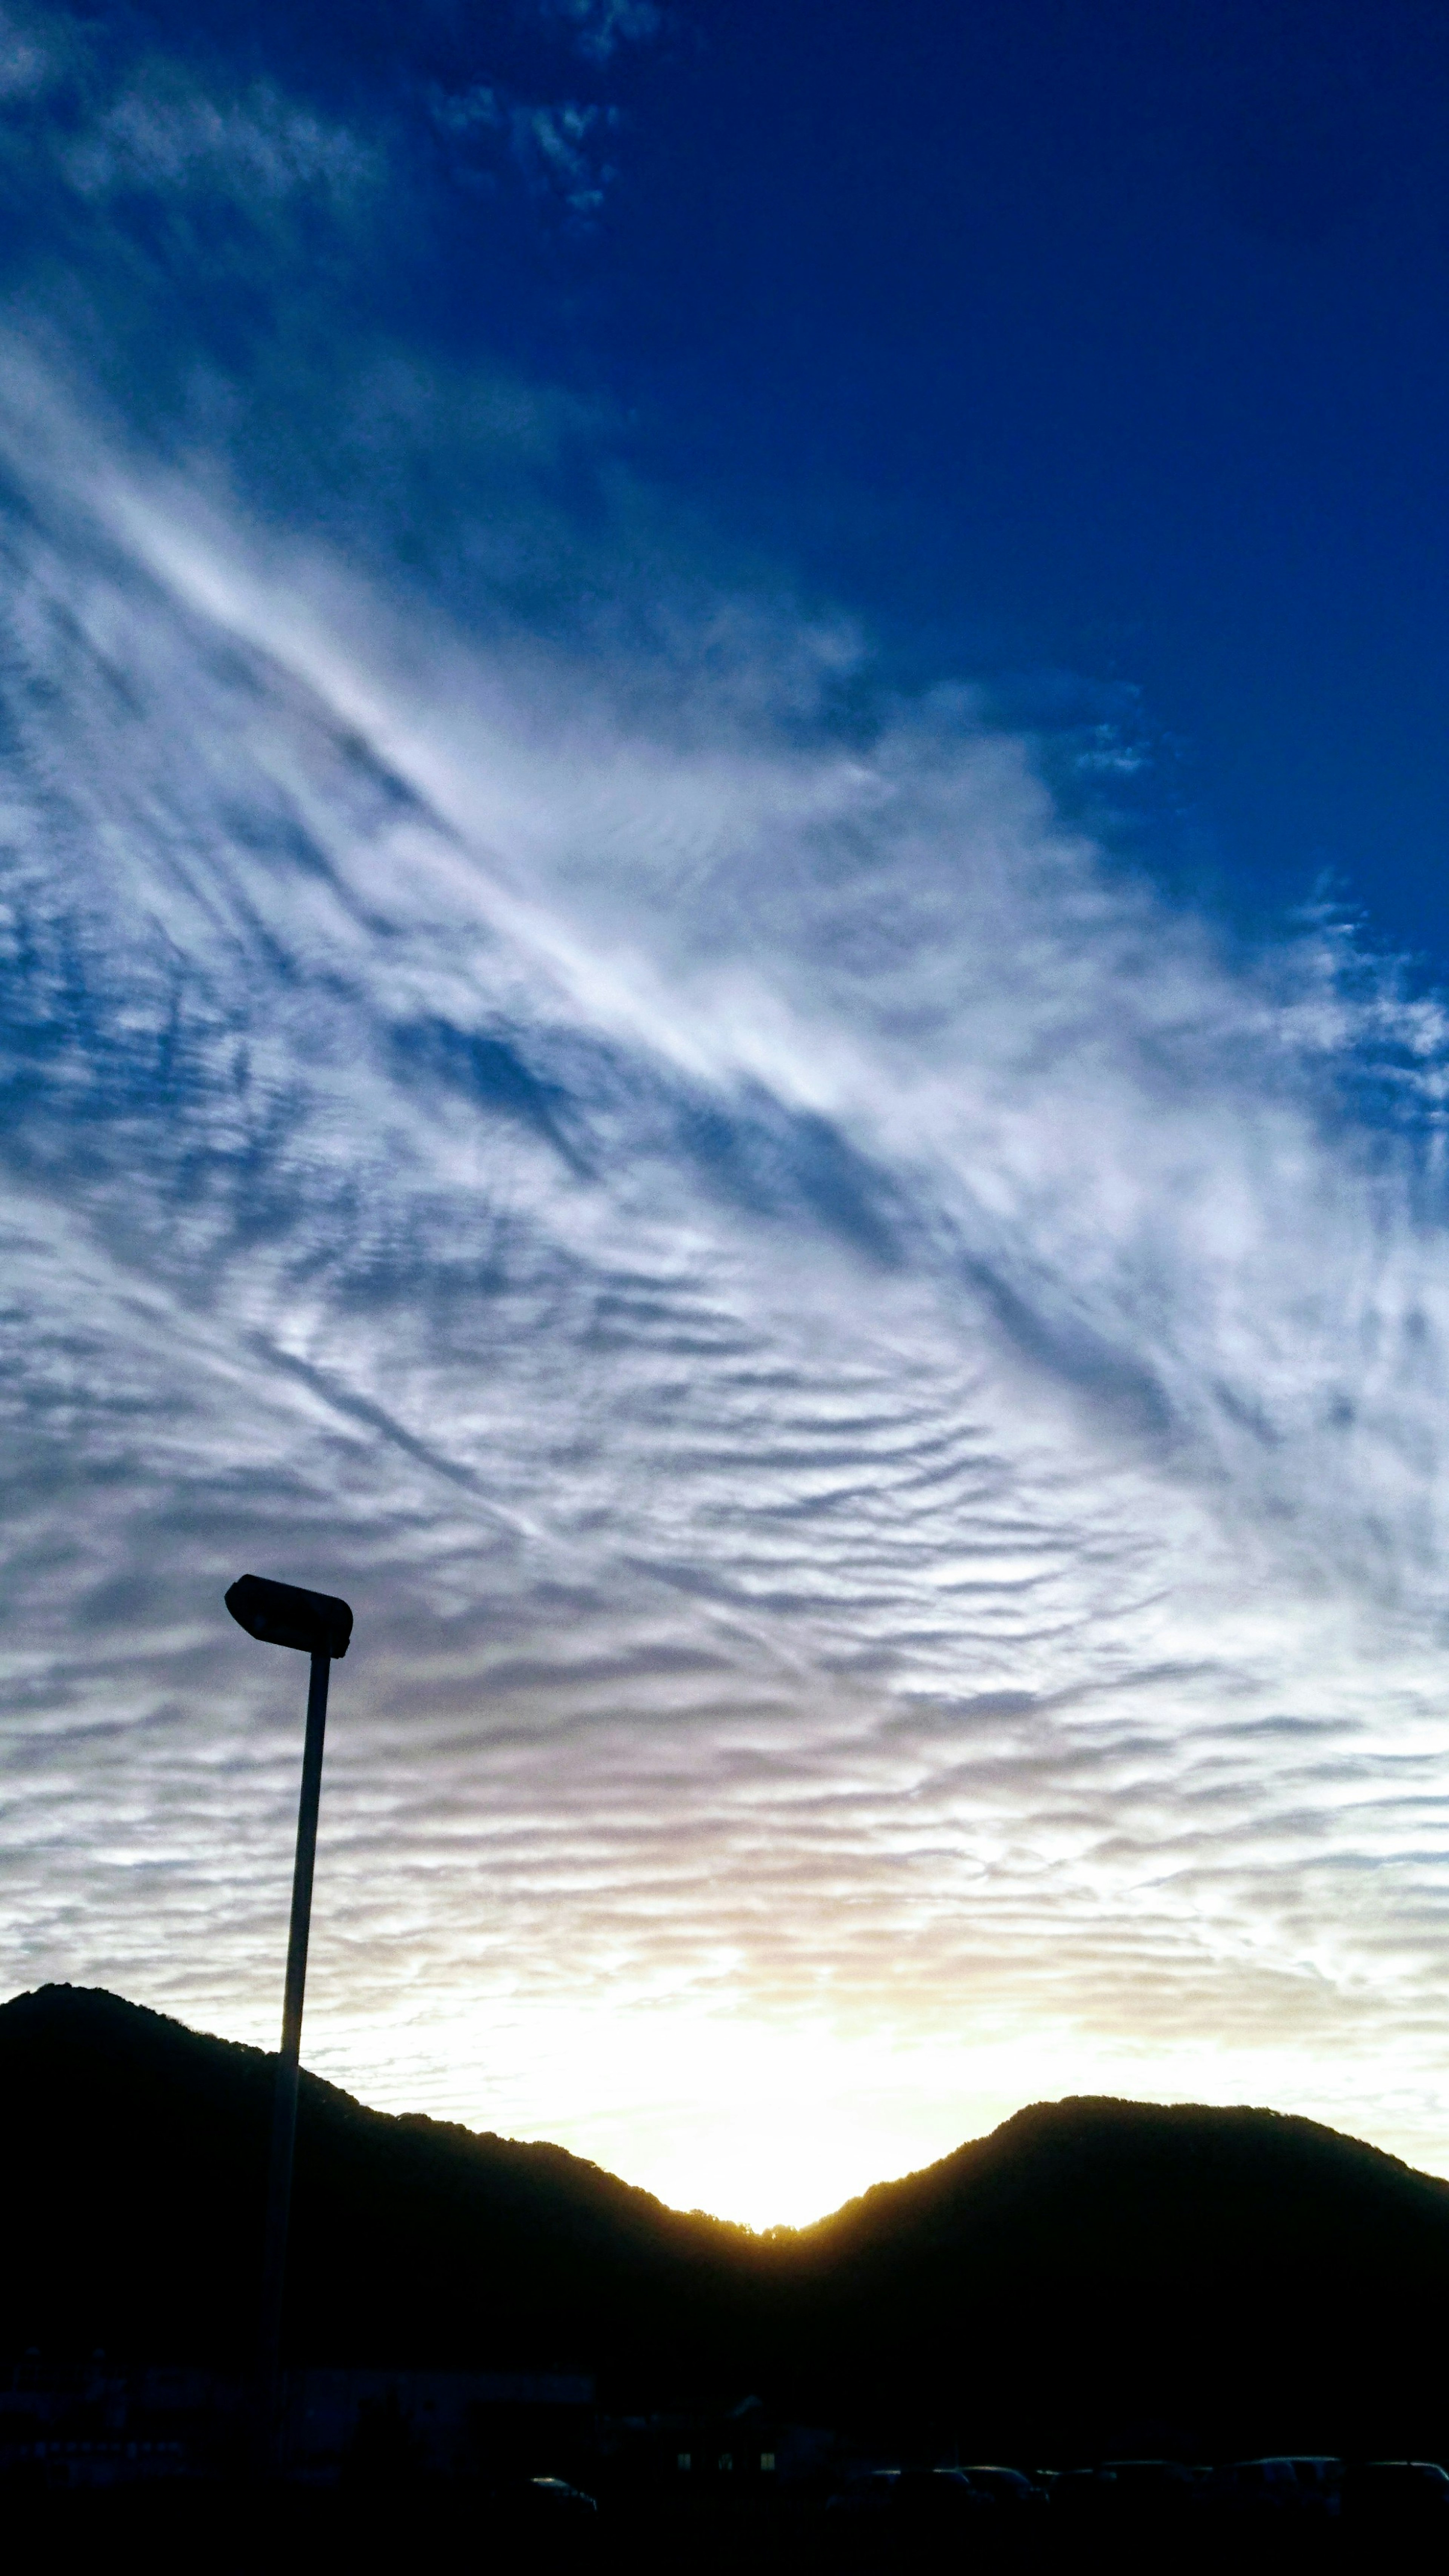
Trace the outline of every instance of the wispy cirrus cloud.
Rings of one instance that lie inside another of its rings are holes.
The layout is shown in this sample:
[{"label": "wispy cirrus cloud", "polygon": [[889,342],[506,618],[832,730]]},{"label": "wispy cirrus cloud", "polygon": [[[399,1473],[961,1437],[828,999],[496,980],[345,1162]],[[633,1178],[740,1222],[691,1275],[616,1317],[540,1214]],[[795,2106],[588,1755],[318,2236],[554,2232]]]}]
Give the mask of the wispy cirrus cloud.
[{"label": "wispy cirrus cloud", "polygon": [[493,172],[499,152],[505,154],[533,192],[559,201],[574,217],[586,220],[599,212],[618,169],[605,155],[620,122],[618,109],[600,102],[526,100],[485,82],[461,92],[433,89],[428,102],[431,119],[440,136],[460,153],[453,174],[474,185]]},{"label": "wispy cirrus cloud", "polygon": [[539,21],[568,35],[585,59],[605,64],[625,45],[647,42],[658,37],[667,25],[667,12],[658,0],[533,0],[533,9]]},{"label": "wispy cirrus cloud", "polygon": [[[0,539],[5,596],[5,1628],[11,1689],[2,1869],[9,1980],[95,1979],[243,2036],[272,2035],[297,1747],[296,1673],[228,1627],[219,1595],[246,1565],[347,1591],[359,1612],[329,1759],[308,2051],[367,2096],[566,2139],[664,2190],[764,2219],[807,2212],[1036,2095],[1090,2087],[1271,2097],[1444,2160],[1435,1996],[1443,1975],[1440,1552],[1446,1440],[1442,1015],[1324,922],[1248,956],[1061,819],[1033,741],[990,726],[969,689],[884,698],[852,623],[701,571],[673,519],[613,468],[571,510],[557,458],[608,450],[607,424],[520,385],[340,369],[304,434],[352,477],[346,523],[248,486],[240,436],[155,448],[35,345],[11,317]],[[444,412],[466,452],[432,527],[415,502]]]},{"label": "wispy cirrus cloud", "polygon": [[66,179],[84,200],[104,200],[129,191],[204,190],[214,202],[218,192],[255,208],[313,191],[345,197],[379,175],[379,158],[348,131],[296,106],[265,82],[256,82],[221,105],[166,66],[120,91],[60,156]]}]

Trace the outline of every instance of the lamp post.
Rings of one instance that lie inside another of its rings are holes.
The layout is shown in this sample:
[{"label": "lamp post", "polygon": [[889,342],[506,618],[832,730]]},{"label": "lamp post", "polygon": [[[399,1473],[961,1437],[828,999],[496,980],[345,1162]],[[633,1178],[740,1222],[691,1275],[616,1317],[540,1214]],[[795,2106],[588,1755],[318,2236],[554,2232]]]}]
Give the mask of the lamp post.
[{"label": "lamp post", "polygon": [[263,2444],[268,2467],[274,2464],[278,2425],[281,2333],[299,2079],[300,2044],[330,1663],[346,1654],[354,1620],[350,1607],[341,1599],[246,1574],[234,1582],[224,1597],[230,1613],[251,1636],[309,1654],[311,1664],[285,1985],[282,2035],[273,2102],[259,2344]]}]

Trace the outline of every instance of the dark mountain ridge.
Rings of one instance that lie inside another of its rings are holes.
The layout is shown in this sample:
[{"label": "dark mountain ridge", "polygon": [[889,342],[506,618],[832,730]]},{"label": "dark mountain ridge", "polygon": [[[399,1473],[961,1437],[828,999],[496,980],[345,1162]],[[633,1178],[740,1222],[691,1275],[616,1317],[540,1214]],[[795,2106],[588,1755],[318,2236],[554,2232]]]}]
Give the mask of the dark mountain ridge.
[{"label": "dark mountain ridge", "polygon": [[1326,2231],[1347,2230],[1353,2254],[1381,2257],[1424,2225],[1449,2224],[1449,2184],[1307,2118],[1256,2108],[1141,2104],[1110,2097],[1076,2096],[1023,2108],[983,2140],[968,2142],[927,2169],[878,2185],[797,2234],[797,2242],[859,2272],[884,2259],[893,2265],[974,2246],[981,2258],[1025,2224],[1039,2260],[1076,2267],[1088,2247],[1094,2268],[1109,2250],[1114,2263],[1136,2271],[1154,2271],[1170,2245],[1175,2258],[1213,2265],[1233,2252],[1243,2226],[1271,2227],[1276,2254],[1285,2261],[1322,2251]]},{"label": "dark mountain ridge", "polygon": [[[515,2142],[416,2115],[379,2114],[311,2074],[302,2076],[289,2283],[288,2346],[309,2359],[447,2366],[587,2357],[606,2348],[627,2369],[637,2350],[687,2367],[675,2336],[695,2310],[723,2325],[736,2279],[730,2256],[748,2232],[685,2216],[557,2146]],[[248,2356],[254,2325],[274,2060],[257,2049],[212,2038],[99,1990],[48,1987],[0,2007],[0,2168],[6,2208],[27,2213],[0,2290],[0,2334],[8,2345],[240,2363]]]},{"label": "dark mountain ridge", "polygon": [[[368,2110],[315,2077],[303,2077],[287,2343],[299,2359],[472,2367],[569,2360],[596,2369],[607,2402],[651,2405],[754,2389],[800,2413],[1041,2456],[1088,2451],[1154,2425],[1189,2449],[1392,2447],[1441,2454],[1449,2432],[1449,2382],[1438,2358],[1449,2278],[1449,2185],[1313,2122],[1265,2111],[1075,2099],[1032,2107],[922,2172],[876,2187],[810,2228],[766,2235],[674,2210],[566,2151]],[[95,1991],[49,1987],[0,2007],[0,2167],[11,2238],[0,2295],[0,2340],[9,2349],[241,2363],[253,2333],[272,2060]]]}]

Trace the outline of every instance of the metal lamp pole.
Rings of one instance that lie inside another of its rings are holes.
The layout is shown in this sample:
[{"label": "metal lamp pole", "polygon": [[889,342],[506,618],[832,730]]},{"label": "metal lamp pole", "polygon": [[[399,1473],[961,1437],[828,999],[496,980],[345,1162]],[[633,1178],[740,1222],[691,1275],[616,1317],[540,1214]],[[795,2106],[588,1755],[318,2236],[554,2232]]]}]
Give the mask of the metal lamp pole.
[{"label": "metal lamp pole", "polygon": [[243,1576],[226,1592],[226,1607],[252,1636],[309,1653],[311,1665],[289,1933],[281,2045],[274,2088],[258,2355],[262,2416],[261,2430],[266,2466],[275,2466],[279,2420],[281,2338],[300,2067],[300,2046],[330,1667],[332,1660],[346,1654],[352,1627],[352,1610],[342,1600],[255,1576]]}]

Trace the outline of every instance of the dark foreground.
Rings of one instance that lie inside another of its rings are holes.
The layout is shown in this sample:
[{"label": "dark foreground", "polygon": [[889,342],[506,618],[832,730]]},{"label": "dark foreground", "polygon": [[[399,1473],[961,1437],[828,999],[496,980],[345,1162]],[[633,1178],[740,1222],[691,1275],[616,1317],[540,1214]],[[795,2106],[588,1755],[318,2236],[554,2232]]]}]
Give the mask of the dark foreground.
[{"label": "dark foreground", "polygon": [[387,2496],[291,2490],[272,2493],[181,2484],[160,2488],[46,2494],[10,2489],[0,2500],[8,2563],[62,2571],[143,2566],[158,2576],[253,2572],[408,2570],[530,2576],[666,2576],[666,2570],[752,2576],[908,2576],[908,2571],[952,2570],[955,2576],[1051,2576],[1097,2570],[1156,2576],[1269,2575],[1382,2576],[1449,2568],[1449,2518],[1390,2513],[1354,2525],[1345,2516],[1224,2515],[1198,2508],[1162,2512],[1099,2506],[956,2517],[948,2513],[859,2514],[788,2498],[739,2508],[632,2501],[593,2509],[566,2499],[500,2498],[458,2487]]}]

